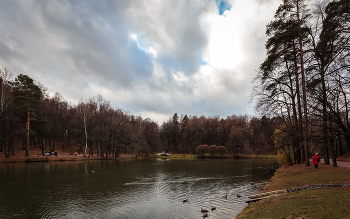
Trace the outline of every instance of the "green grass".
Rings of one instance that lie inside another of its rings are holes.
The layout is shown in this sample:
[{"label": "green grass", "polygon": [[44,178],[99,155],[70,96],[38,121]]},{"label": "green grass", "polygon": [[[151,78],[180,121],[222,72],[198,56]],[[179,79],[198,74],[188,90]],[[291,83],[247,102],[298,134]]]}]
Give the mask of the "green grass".
[{"label": "green grass", "polygon": [[[287,194],[268,198],[248,205],[237,218],[293,218],[299,216],[299,218],[350,218],[350,189],[346,188],[347,189],[315,189]],[[350,169],[339,167],[335,168],[331,166],[320,165],[320,169],[316,169],[312,166],[307,167],[303,164],[299,165],[289,166],[284,166],[279,169],[271,179],[269,184],[265,187],[264,192],[297,187],[313,184],[350,184]]]},{"label": "green grass", "polygon": [[170,159],[197,159],[197,155],[185,154],[172,154],[170,157]]}]

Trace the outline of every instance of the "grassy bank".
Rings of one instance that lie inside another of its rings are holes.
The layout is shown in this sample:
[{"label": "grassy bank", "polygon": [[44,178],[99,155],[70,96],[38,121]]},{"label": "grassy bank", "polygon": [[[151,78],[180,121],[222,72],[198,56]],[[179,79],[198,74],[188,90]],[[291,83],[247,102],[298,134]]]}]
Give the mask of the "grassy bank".
[{"label": "grassy bank", "polygon": [[[297,218],[350,218],[350,189],[333,189],[327,188],[329,189],[315,189],[287,194],[268,198],[254,203],[250,203],[237,217],[238,218]],[[350,169],[339,167],[335,168],[330,165],[326,166],[322,164],[319,169],[316,169],[312,166],[307,167],[303,164],[299,165],[289,166],[284,166],[280,168],[271,179],[269,183],[265,188],[263,192],[276,191],[274,190],[286,189],[314,184],[350,184]]]},{"label": "grassy bank", "polygon": [[188,159],[192,160],[197,159],[197,155],[189,154],[172,154],[170,157],[170,159],[178,160],[181,159]]},{"label": "grassy bank", "polygon": [[[161,158],[165,159],[167,158],[176,160],[181,159],[201,159],[205,158],[212,159],[210,158],[221,159],[225,158],[234,159],[277,159],[277,155],[250,155],[238,154],[240,155],[226,154],[222,155],[218,154],[214,154],[213,156],[210,154],[201,155],[189,154],[173,154],[169,156],[164,156],[156,155],[156,158]],[[152,157],[154,156],[150,155],[148,156]]]}]

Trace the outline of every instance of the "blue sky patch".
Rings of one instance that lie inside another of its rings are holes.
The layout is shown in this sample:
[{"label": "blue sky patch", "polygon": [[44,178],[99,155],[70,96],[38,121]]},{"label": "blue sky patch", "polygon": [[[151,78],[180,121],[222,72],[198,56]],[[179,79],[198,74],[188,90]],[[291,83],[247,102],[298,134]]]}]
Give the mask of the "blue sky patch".
[{"label": "blue sky patch", "polygon": [[223,15],[223,13],[227,10],[231,10],[231,6],[232,7],[228,2],[221,0],[215,0],[216,4],[218,8],[220,16],[221,15]]},{"label": "blue sky patch", "polygon": [[134,34],[133,33],[133,37],[132,37],[135,41],[140,49],[148,47],[147,46],[145,43],[145,42],[141,36]]},{"label": "blue sky patch", "polygon": [[208,63],[204,60],[202,55],[200,54],[198,54],[197,57],[199,61],[199,63],[202,67],[202,65],[207,65]]}]

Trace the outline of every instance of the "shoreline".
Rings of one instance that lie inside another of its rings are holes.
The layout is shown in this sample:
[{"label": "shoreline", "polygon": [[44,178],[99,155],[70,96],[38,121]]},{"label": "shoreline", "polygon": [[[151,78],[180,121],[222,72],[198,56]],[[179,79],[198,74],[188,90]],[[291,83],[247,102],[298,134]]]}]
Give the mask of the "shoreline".
[{"label": "shoreline", "polygon": [[158,159],[185,160],[202,159],[277,159],[277,155],[240,155],[226,154],[222,156],[216,153],[212,158],[212,155],[207,154],[203,157],[202,155],[186,154],[173,154],[169,156],[163,156],[159,155],[151,154],[147,156],[137,156],[134,154],[121,154],[117,157],[110,156],[106,158],[107,157],[97,156],[98,155],[84,157],[82,154],[76,155],[68,155],[69,153],[64,152],[60,153],[60,151],[57,156],[54,155],[46,156],[41,155],[41,151],[30,151],[30,156],[25,156],[24,151],[15,152],[15,155],[11,155],[6,159],[4,152],[0,152],[0,163],[10,163],[33,162],[54,162],[77,161],[104,160],[110,160],[131,161],[135,160]]},{"label": "shoreline", "polygon": [[[271,193],[278,190],[295,191],[293,192],[283,193],[277,196],[273,196],[253,202],[249,203],[236,218],[238,219],[245,218],[286,218],[290,219],[297,218],[347,218],[350,214],[350,207],[343,203],[349,203],[350,199],[350,167],[335,167],[328,165],[320,164],[319,169],[315,169],[313,165],[307,167],[305,164],[297,164],[292,166],[284,165],[277,170],[268,184],[260,194],[267,193]],[[297,188],[300,188],[299,192]]]}]

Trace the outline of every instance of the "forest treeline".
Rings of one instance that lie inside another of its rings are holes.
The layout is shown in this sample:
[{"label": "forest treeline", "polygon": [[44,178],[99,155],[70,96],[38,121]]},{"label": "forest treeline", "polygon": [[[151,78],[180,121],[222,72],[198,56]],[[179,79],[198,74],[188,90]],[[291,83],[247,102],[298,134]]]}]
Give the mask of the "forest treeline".
[{"label": "forest treeline", "polygon": [[259,112],[267,117],[278,119],[281,123],[274,132],[273,138],[280,155],[285,157],[286,161],[291,164],[305,161],[308,166],[310,153],[318,151],[324,156],[325,164],[329,164],[330,156],[334,160],[332,164],[336,166],[336,157],[350,150],[349,96],[350,88],[350,67],[349,58],[350,46],[349,42],[350,36],[350,0],[333,1],[325,0],[319,1],[285,0],[278,8],[272,21],[267,25],[266,32],[268,39],[266,44],[267,56],[257,72],[254,80],[257,84],[252,97],[257,101],[256,107]]},{"label": "forest treeline", "polygon": [[78,104],[74,105],[65,100],[63,96],[58,93],[50,96],[43,85],[26,75],[19,74],[13,81],[9,69],[1,69],[0,74],[1,89],[0,134],[0,151],[5,151],[6,156],[14,155],[14,145],[20,143],[28,156],[30,148],[39,148],[43,151],[62,149],[67,150],[78,147],[80,153],[101,156],[117,156],[121,153],[127,153],[146,154],[163,151],[173,153],[190,153],[195,154],[198,146],[203,144],[225,146],[230,153],[271,153],[275,151],[271,136],[276,128],[276,121],[265,117],[261,119],[255,117],[231,115],[224,119],[217,116],[209,117],[180,115],[175,114],[160,126],[150,118],[143,118],[118,108],[113,108],[110,102],[98,95],[89,99],[81,100]]}]

